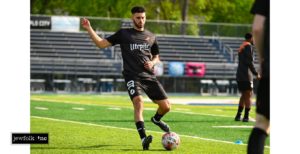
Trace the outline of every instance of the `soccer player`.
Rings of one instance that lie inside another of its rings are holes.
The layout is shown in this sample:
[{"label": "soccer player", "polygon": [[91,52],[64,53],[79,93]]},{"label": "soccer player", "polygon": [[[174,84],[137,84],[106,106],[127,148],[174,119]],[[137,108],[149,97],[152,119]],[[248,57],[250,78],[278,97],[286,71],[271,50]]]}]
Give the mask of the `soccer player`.
[{"label": "soccer player", "polygon": [[252,74],[256,75],[258,79],[260,77],[256,70],[254,66],[253,57],[253,49],[252,45],[253,41],[251,33],[246,33],[245,36],[245,40],[240,47],[238,53],[239,61],[236,75],[236,79],[238,84],[238,88],[241,93],[241,96],[239,102],[237,113],[235,117],[235,121],[241,121],[241,115],[244,108],[245,107],[244,117],[243,117],[242,121],[244,122],[248,122],[249,120],[249,114],[251,107],[251,98],[253,86],[253,78]]},{"label": "soccer player", "polygon": [[150,32],[143,27],[146,21],[146,17],[145,8],[138,6],[131,8],[132,18],[134,26],[133,28],[121,29],[114,34],[104,39],[100,38],[95,32],[91,26],[89,20],[84,18],[82,21],[82,25],[88,32],[91,38],[98,47],[105,48],[113,45],[120,44],[123,61],[123,75],[128,92],[134,107],[134,118],[137,130],[140,136],[142,142],[143,150],[149,150],[149,145],[152,141],[152,135],[147,136],[145,129],[143,115],[143,103],[142,90],[146,93],[151,100],[158,105],[157,113],[150,119],[153,123],[161,128],[165,132],[170,132],[169,126],[161,120],[166,113],[170,111],[170,104],[165,91],[155,76],[153,70],[154,65],[160,61],[159,56],[159,49],[156,37]]},{"label": "soccer player", "polygon": [[255,15],[253,23],[252,28],[254,39],[255,44],[257,48],[257,52],[259,56],[261,71],[262,71],[261,78],[259,84],[257,93],[256,112],[256,122],[254,127],[249,137],[248,146],[247,150],[248,154],[264,154],[264,146],[266,138],[270,132],[270,121],[269,123],[270,117],[270,36],[269,32],[270,28],[269,22],[269,18],[270,0],[256,0],[253,5],[252,10],[251,8],[251,13]]}]

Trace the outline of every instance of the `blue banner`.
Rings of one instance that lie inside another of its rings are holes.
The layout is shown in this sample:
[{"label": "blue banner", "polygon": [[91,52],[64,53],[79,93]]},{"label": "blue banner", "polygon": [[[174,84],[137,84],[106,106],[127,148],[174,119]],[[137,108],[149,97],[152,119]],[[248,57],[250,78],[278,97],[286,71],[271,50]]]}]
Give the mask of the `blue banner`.
[{"label": "blue banner", "polygon": [[184,63],[180,62],[169,62],[169,64],[168,71],[170,76],[183,76],[184,74],[184,70],[185,68]]}]

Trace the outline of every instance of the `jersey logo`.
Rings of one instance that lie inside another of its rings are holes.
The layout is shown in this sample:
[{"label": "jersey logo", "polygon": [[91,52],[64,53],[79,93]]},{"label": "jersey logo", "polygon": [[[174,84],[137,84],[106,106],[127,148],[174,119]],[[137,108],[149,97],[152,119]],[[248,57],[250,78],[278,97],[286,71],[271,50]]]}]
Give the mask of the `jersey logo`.
[{"label": "jersey logo", "polygon": [[150,50],[150,45],[146,43],[142,43],[144,44],[130,44],[130,50],[132,51],[137,49],[141,51],[144,50]]}]

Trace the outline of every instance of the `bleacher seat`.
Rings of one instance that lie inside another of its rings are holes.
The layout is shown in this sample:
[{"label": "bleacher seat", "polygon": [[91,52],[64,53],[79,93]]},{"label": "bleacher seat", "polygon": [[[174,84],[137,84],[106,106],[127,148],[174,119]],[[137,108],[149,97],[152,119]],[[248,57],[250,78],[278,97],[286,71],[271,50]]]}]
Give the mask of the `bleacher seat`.
[{"label": "bleacher seat", "polygon": [[[106,76],[121,76],[122,66],[122,60],[116,56],[121,54],[116,54],[112,55],[112,49],[101,49],[96,47],[86,32],[55,32],[44,30],[31,30],[30,44],[31,54],[31,73],[36,74],[49,74],[53,73],[70,74]],[[174,61],[185,62],[202,62],[206,63],[206,74],[203,78],[235,78],[235,74],[236,66],[234,65],[227,66],[227,59],[220,52],[215,45],[211,42],[211,38],[207,38],[175,36],[158,35],[157,38],[160,51],[160,57],[163,62],[166,63]],[[113,48],[115,53],[120,53],[120,46],[118,45]],[[165,75],[167,75],[167,65],[164,65]],[[105,33],[106,37],[113,33]]]},{"label": "bleacher seat", "polygon": [[58,32],[47,31],[43,30],[31,30],[31,43],[30,47],[31,55],[31,73],[42,74],[46,74],[57,73],[66,74],[89,75],[101,75],[105,76],[110,75],[114,75],[121,76],[121,61],[117,61],[108,56],[110,54],[104,49],[99,49],[91,40],[87,33]]},{"label": "bleacher seat", "polygon": [[[226,45],[228,45],[233,51],[235,61],[236,60],[239,58],[237,58],[238,54],[238,51],[240,47],[240,46],[244,40],[243,38],[221,38],[220,41]],[[254,63],[257,64],[258,64],[258,54],[257,56],[256,52],[254,52]],[[236,62],[238,62],[237,60]],[[255,51],[255,48],[254,49]]]}]

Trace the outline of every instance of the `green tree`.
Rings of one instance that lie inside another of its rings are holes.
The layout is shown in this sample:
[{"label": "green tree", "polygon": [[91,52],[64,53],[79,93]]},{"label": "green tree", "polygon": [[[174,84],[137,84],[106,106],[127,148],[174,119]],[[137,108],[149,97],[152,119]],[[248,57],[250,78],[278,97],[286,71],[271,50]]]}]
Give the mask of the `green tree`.
[{"label": "green tree", "polygon": [[[130,10],[132,7],[137,5],[145,7],[147,12],[147,19],[157,20],[157,22],[147,22],[146,27],[155,33],[174,34],[180,34],[197,35],[200,33],[204,35],[211,35],[212,33],[217,31],[220,35],[229,36],[234,33],[238,33],[248,31],[249,27],[241,27],[242,29],[230,26],[218,26],[191,24],[186,25],[181,21],[199,23],[204,22],[212,22],[235,23],[248,24],[252,22],[253,17],[249,12],[254,1],[255,0],[31,0],[31,14],[60,15],[83,16],[106,17],[126,18],[130,18],[131,14]],[[92,23],[96,29],[106,31],[114,31],[121,25],[120,21],[108,20],[97,22],[95,19]],[[161,22],[160,20],[172,20],[177,22],[169,23]]]},{"label": "green tree", "polygon": [[183,8],[184,2],[187,1],[188,6],[185,8],[188,8],[187,15],[187,21],[195,21],[218,22],[241,23],[251,23],[253,19],[249,12],[251,7],[254,0],[188,0],[119,0],[31,0],[31,14],[63,15],[91,16],[108,17],[128,18],[131,16],[130,11],[131,8],[136,5],[144,6],[147,11],[147,18],[150,19],[171,20],[181,21],[185,20],[183,15],[185,10]]}]

